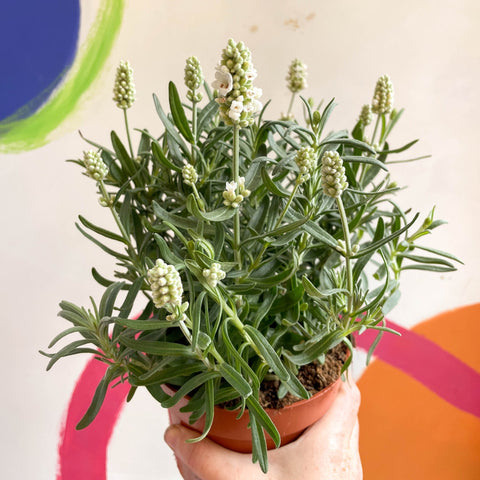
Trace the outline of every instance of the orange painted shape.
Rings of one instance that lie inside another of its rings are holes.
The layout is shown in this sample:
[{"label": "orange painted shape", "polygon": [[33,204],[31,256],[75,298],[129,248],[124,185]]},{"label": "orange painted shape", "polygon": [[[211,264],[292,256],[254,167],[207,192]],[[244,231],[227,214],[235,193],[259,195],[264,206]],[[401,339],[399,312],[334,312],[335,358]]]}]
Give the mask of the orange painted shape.
[{"label": "orange painted shape", "polygon": [[[457,409],[405,374],[381,361],[376,360],[366,371],[358,383],[362,394],[362,405],[360,411],[360,448],[365,480],[418,480],[480,480],[480,420],[474,416]],[[478,345],[479,336],[468,332],[476,332],[480,311],[480,304],[447,312],[417,326],[412,330],[434,341],[476,370],[480,372],[480,349]]]}]

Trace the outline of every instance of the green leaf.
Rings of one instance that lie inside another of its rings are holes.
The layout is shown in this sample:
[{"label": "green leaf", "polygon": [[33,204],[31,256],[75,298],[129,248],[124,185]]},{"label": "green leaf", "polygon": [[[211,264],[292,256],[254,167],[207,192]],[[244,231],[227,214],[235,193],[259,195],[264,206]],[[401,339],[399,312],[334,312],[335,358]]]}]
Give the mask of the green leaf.
[{"label": "green leaf", "polygon": [[215,99],[207,104],[204,108],[202,108],[198,116],[198,132],[203,132],[201,131],[207,130],[208,125],[213,119],[218,110],[219,106]]},{"label": "green leaf", "polygon": [[250,397],[252,393],[252,389],[248,382],[243,378],[241,374],[230,365],[224,362],[219,365],[219,370],[224,379],[237,391],[242,398]]},{"label": "green leaf", "polygon": [[339,343],[345,337],[347,333],[342,330],[335,330],[325,335],[320,341],[314,343],[308,344],[304,350],[297,354],[292,354],[286,351],[284,352],[284,356],[298,366],[305,365],[316,359]]},{"label": "green leaf", "polygon": [[200,331],[202,310],[202,306],[205,296],[207,292],[204,289],[198,296],[195,301],[191,309],[192,313],[191,312],[192,330],[192,342],[191,344],[193,352],[196,349],[198,338]]},{"label": "green leaf", "polygon": [[123,259],[121,260],[129,261],[130,259],[127,255],[117,252],[108,247],[89,234],[77,223],[75,223],[76,226],[81,233],[88,239],[108,254],[118,259]]},{"label": "green leaf", "polygon": [[250,338],[261,354],[264,359],[280,380],[287,382],[290,378],[290,374],[283,364],[280,358],[268,341],[257,329],[249,325],[245,325],[244,328]]},{"label": "green leaf", "polygon": [[90,328],[83,326],[75,326],[67,329],[55,336],[48,346],[49,349],[53,347],[57,342],[66,336],[67,336],[73,333],[89,333],[93,335]]},{"label": "green leaf", "polygon": [[206,221],[215,222],[223,222],[233,217],[235,213],[236,209],[232,208],[222,207],[212,211],[208,212],[202,212],[199,208],[196,200],[193,195],[188,197],[188,204],[187,206],[193,215],[198,218]]},{"label": "green leaf", "polygon": [[92,343],[92,340],[88,339],[83,339],[81,340],[73,341],[51,356],[51,358],[47,366],[46,370],[49,371],[58,360],[63,357],[72,355],[77,353],[81,353],[77,347]]},{"label": "green leaf", "polygon": [[[375,252],[373,249],[371,252],[364,255],[356,261],[353,270],[353,274],[354,282],[356,282],[360,276],[365,267],[368,263]],[[371,244],[374,244],[381,241],[384,236],[385,228],[384,222],[382,217],[380,217],[377,222],[376,230],[375,231]]]},{"label": "green leaf", "polygon": [[268,415],[261,406],[257,399],[253,396],[249,396],[246,400],[246,403],[250,414],[250,418],[253,414],[256,420],[266,431],[269,434],[277,448],[280,446],[281,439],[277,429],[272,421]]},{"label": "green leaf", "polygon": [[364,142],[348,138],[337,138],[335,139],[322,141],[320,145],[321,146],[332,144],[338,144],[359,149],[364,151],[368,151],[374,155],[376,155],[376,151],[373,147],[368,144]]},{"label": "green leaf", "polygon": [[204,439],[208,434],[210,430],[213,423],[214,416],[215,396],[214,383],[213,378],[205,382],[205,422],[203,432],[201,436],[191,439],[187,440],[188,443],[195,443],[200,441]]},{"label": "green leaf", "polygon": [[117,324],[121,326],[129,328],[140,331],[144,331],[157,330],[176,326],[175,324],[169,321],[163,320],[154,319],[150,320],[140,320],[130,319],[118,317],[112,317],[112,320]]},{"label": "green leaf", "polygon": [[176,269],[180,268],[184,263],[182,259],[173,253],[171,248],[164,239],[161,235],[155,233],[154,238],[156,242],[160,252],[160,257],[167,263],[175,266]]},{"label": "green leaf", "polygon": [[181,365],[177,365],[166,367],[162,363],[157,367],[138,377],[131,375],[129,377],[129,381],[132,385],[139,386],[145,386],[159,384],[166,384],[180,377],[189,377],[198,372],[205,371],[205,365],[200,362],[195,363],[182,363]]},{"label": "green leaf", "polygon": [[462,264],[464,263],[455,256],[447,252],[428,247],[422,246],[415,244],[413,248],[418,249],[447,258],[460,263]]},{"label": "green leaf", "polygon": [[177,172],[181,172],[182,170],[181,168],[177,166],[173,163],[167,158],[159,144],[156,142],[152,142],[152,152],[156,160],[169,170],[173,170]]},{"label": "green leaf", "polygon": [[[130,156],[125,147],[119,138],[115,131],[111,131],[111,137],[112,145],[114,149],[115,153],[121,164],[123,169],[129,177],[133,177],[137,171],[137,167],[135,163]],[[137,187],[138,185],[138,181],[137,179]]]},{"label": "green leaf", "polygon": [[190,346],[170,342],[143,340],[134,340],[125,336],[120,336],[118,340],[121,344],[136,351],[159,356],[179,356],[192,357],[193,355]]},{"label": "green leaf", "polygon": [[132,285],[129,286],[127,295],[119,311],[119,317],[125,318],[129,316],[133,307],[136,298],[144,283],[144,277],[139,277],[134,281]]},{"label": "green leaf", "polygon": [[118,294],[125,284],[124,282],[116,282],[108,287],[104,293],[101,300],[99,307],[99,317],[101,318],[111,316],[112,314],[116,299]]},{"label": "green leaf", "polygon": [[419,265],[413,264],[415,265],[411,265],[403,266],[401,269],[402,271],[407,270],[418,270],[436,272],[449,272],[454,271],[457,269],[454,267],[447,267],[434,265],[422,264],[417,264]]},{"label": "green leaf", "polygon": [[250,423],[252,439],[252,460],[254,464],[258,460],[263,473],[267,473],[268,469],[268,461],[267,448],[265,436],[264,432],[260,424],[257,423],[255,415],[251,414],[250,417]]},{"label": "green leaf", "polygon": [[369,164],[374,165],[386,171],[388,171],[388,169],[385,165],[384,163],[377,159],[372,157],[356,156],[343,156],[341,157],[344,162],[353,163],[358,163]]},{"label": "green leaf", "polygon": [[384,150],[380,153],[385,154],[400,153],[408,149],[418,142],[419,140],[420,139],[416,139],[399,148],[395,149],[388,150]]},{"label": "green leaf", "polygon": [[233,344],[230,338],[228,331],[228,326],[229,322],[227,320],[222,323],[222,338],[225,344],[226,350],[231,356],[241,367],[248,375],[252,382],[253,389],[257,391],[260,387],[259,380],[255,373],[245,359],[241,355]]},{"label": "green leaf", "polygon": [[352,256],[351,258],[359,258],[365,255],[369,255],[372,251],[374,252],[382,246],[386,244],[395,238],[399,237],[399,236],[414,224],[419,215],[418,213],[414,216],[413,220],[403,227],[390,235],[376,242],[370,244],[364,248],[362,248],[357,254]]},{"label": "green leaf", "polygon": [[121,236],[119,235],[97,226],[85,219],[83,216],[79,215],[79,219],[82,224],[87,228],[98,234],[116,241],[123,242],[121,243],[127,244],[126,240]]},{"label": "green leaf", "polygon": [[157,96],[153,93],[153,97],[156,110],[161,120],[164,125],[169,137],[173,139],[174,141],[181,149],[186,158],[190,158],[190,153],[185,143],[182,139],[172,123],[163,110]]},{"label": "green leaf", "polygon": [[266,170],[265,166],[262,166],[261,171],[261,176],[263,180],[265,187],[273,194],[283,198],[286,198],[290,196],[290,192],[286,191],[281,185],[274,182],[270,177]]},{"label": "green leaf", "polygon": [[418,263],[427,264],[435,264],[447,266],[451,268],[455,268],[450,262],[441,258],[435,257],[420,256],[414,255],[407,253],[399,253],[398,257],[407,259]]},{"label": "green leaf", "polygon": [[189,126],[189,124],[179,97],[178,91],[174,83],[171,80],[169,83],[169,100],[170,108],[174,122],[180,132],[190,143],[194,143],[194,138]]},{"label": "green leaf", "polygon": [[208,372],[199,373],[185,382],[175,393],[172,397],[162,402],[162,407],[169,408],[173,406],[181,399],[188,394],[193,390],[199,387],[208,381],[213,379],[219,377],[219,373],[215,371],[206,371]]},{"label": "green leaf", "polygon": [[80,430],[88,426],[94,420],[100,409],[105,397],[109,384],[117,377],[121,374],[121,370],[117,367],[109,367],[104,376],[98,385],[95,392],[91,403],[85,414],[78,424],[76,425],[76,429]]},{"label": "green leaf", "polygon": [[335,288],[322,291],[318,290],[311,282],[305,274],[302,278],[302,283],[306,293],[313,298],[319,299],[323,299],[330,296],[340,294],[348,294],[349,293],[347,289]]}]

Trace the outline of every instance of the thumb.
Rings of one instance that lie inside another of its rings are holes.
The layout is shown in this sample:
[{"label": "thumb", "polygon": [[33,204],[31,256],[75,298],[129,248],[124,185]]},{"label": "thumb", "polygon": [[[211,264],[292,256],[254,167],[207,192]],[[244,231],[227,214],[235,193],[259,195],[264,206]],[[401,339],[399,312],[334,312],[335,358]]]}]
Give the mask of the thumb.
[{"label": "thumb", "polygon": [[188,468],[194,475],[203,480],[224,480],[226,472],[231,480],[252,479],[263,478],[259,475],[260,469],[258,466],[251,463],[251,455],[234,452],[219,445],[207,438],[197,443],[187,443],[186,440],[195,438],[199,433],[180,425],[172,425],[167,428],[164,438],[166,442],[174,452],[178,461]]}]

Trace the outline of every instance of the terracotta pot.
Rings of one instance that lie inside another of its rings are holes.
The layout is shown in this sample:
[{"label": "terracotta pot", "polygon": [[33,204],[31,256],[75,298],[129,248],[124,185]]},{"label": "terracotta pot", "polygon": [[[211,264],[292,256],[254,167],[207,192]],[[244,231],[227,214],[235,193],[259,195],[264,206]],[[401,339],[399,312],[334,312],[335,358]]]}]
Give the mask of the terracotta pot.
[{"label": "terracotta pot", "polygon": [[[281,445],[287,444],[298,438],[303,432],[307,428],[321,418],[328,410],[336,396],[342,380],[339,379],[307,400],[302,400],[280,409],[266,409],[267,413],[275,424],[281,436]],[[221,445],[232,450],[244,453],[252,452],[251,437],[251,430],[247,427],[249,422],[249,415],[247,409],[240,419],[236,418],[239,412],[228,410],[215,406],[215,411],[213,424],[208,436],[212,440]],[[175,406],[169,409],[170,423],[175,424],[182,424],[199,432],[203,432],[204,422],[203,417],[192,425],[188,423],[190,412],[180,412],[180,408],[186,405],[188,401],[185,397],[179,401]],[[274,448],[274,444],[271,438],[266,434],[268,450]],[[171,396],[176,392],[164,384],[163,390]]]}]

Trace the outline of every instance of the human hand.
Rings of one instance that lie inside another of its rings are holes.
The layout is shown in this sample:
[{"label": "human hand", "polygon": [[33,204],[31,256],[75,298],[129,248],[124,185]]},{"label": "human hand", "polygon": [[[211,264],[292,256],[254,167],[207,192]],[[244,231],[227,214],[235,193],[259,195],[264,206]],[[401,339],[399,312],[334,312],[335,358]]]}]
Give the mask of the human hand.
[{"label": "human hand", "polygon": [[269,469],[267,474],[263,474],[258,465],[252,463],[250,454],[237,453],[222,447],[207,438],[198,443],[190,444],[184,441],[195,436],[196,432],[179,425],[172,425],[165,431],[165,440],[175,453],[179,469],[185,480],[224,480],[228,478],[232,480],[289,480],[293,479],[312,480],[361,480],[363,476],[358,444],[359,431],[358,412],[360,401],[360,392],[354,383],[342,382],[338,395],[328,412],[317,422],[309,428],[295,441],[278,449],[268,451]]}]

